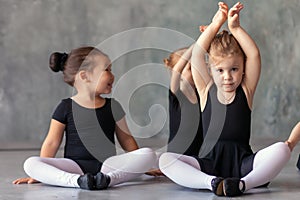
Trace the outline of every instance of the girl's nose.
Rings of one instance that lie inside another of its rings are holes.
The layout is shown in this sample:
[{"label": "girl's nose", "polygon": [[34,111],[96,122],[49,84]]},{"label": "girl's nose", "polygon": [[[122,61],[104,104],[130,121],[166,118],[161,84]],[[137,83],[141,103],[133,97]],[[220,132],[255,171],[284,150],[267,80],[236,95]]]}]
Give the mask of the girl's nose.
[{"label": "girl's nose", "polygon": [[226,80],[230,80],[232,77],[230,73],[229,72],[225,72],[224,75],[224,79]]}]

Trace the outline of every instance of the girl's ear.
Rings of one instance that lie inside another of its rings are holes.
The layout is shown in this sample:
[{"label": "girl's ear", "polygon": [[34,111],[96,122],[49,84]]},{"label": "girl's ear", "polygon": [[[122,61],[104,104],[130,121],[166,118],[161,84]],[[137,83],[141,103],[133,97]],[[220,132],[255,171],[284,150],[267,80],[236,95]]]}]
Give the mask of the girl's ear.
[{"label": "girl's ear", "polygon": [[87,71],[81,70],[79,73],[79,78],[83,81],[89,82],[87,81],[89,81],[88,76],[86,72]]}]

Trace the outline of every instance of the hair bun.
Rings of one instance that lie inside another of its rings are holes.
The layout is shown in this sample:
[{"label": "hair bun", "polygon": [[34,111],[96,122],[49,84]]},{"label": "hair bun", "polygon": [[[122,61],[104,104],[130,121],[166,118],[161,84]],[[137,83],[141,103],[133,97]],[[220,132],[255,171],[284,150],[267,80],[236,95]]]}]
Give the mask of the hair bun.
[{"label": "hair bun", "polygon": [[49,61],[49,67],[50,67],[52,71],[57,72],[62,71],[64,70],[64,66],[68,58],[68,54],[66,53],[55,52],[51,54]]}]

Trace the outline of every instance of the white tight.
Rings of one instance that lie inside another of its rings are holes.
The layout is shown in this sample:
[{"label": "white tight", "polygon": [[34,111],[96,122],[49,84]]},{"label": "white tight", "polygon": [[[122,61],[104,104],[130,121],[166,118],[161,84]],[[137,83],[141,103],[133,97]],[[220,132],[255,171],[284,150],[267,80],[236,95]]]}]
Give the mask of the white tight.
[{"label": "white tight", "polygon": [[[67,187],[79,187],[77,180],[81,174],[83,176],[83,172],[77,163],[70,159],[64,158],[52,158],[30,157],[25,161],[24,165],[24,169],[28,176],[32,177],[34,179],[46,184]],[[112,186],[124,182],[128,181],[137,177],[148,171],[155,163],[157,158],[155,153],[149,148],[142,148],[137,150],[127,153],[111,157],[104,161],[101,172],[107,174],[111,179],[109,186]]]},{"label": "white tight", "polygon": [[215,176],[210,176],[202,172],[199,164],[197,160],[193,157],[178,154],[174,153],[168,153],[168,152],[162,154],[159,160],[159,167],[162,172],[169,178],[176,183],[182,186],[197,189],[211,189],[211,181],[214,177]]},{"label": "white tight", "polygon": [[[206,174],[202,172],[200,166],[195,158],[187,156],[177,154],[173,153],[163,153],[159,160],[159,166],[162,172],[168,177],[176,183],[183,186],[191,188],[200,189],[208,189],[212,190],[211,185],[212,180],[216,176],[211,176]],[[254,159],[253,166],[253,170],[249,174],[242,178],[245,182],[246,190],[262,185],[270,181],[281,171],[285,164],[289,161],[291,153],[288,145],[282,142],[279,142],[257,152]]]},{"label": "white tight", "polygon": [[287,144],[286,144],[282,142],[278,142],[257,152],[254,159],[253,164],[253,169],[249,174],[242,178],[245,182],[246,190],[262,185],[270,181],[276,177],[290,159],[291,153],[290,149]]}]

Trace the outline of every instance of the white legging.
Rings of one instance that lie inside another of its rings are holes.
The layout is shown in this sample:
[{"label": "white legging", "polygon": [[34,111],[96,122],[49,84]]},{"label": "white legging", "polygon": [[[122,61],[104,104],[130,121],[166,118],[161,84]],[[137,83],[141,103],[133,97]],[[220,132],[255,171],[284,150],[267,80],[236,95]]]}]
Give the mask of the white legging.
[{"label": "white legging", "polygon": [[[215,176],[208,175],[202,172],[200,166],[198,162],[195,158],[188,156],[171,153],[166,153],[162,154],[159,160],[159,166],[162,172],[174,182],[185,187],[193,188],[198,189],[207,189],[212,190],[211,185],[212,180]],[[268,182],[274,178],[282,169],[289,160],[291,155],[291,152],[287,144],[279,142],[272,145],[257,152],[254,159],[253,164],[253,169],[247,176],[240,178],[245,181],[246,190],[262,185]]]},{"label": "white legging", "polygon": [[[77,180],[81,174],[83,176],[83,172],[77,163],[70,159],[64,158],[52,158],[30,157],[24,163],[24,169],[28,176],[32,177],[34,179],[46,184],[67,187],[79,187]],[[101,172],[110,176],[111,180],[109,186],[111,186],[128,181],[137,177],[141,175],[146,172],[153,167],[157,159],[155,152],[149,148],[142,148],[137,150],[119,155],[113,156],[104,161],[103,166],[102,164]]]}]

